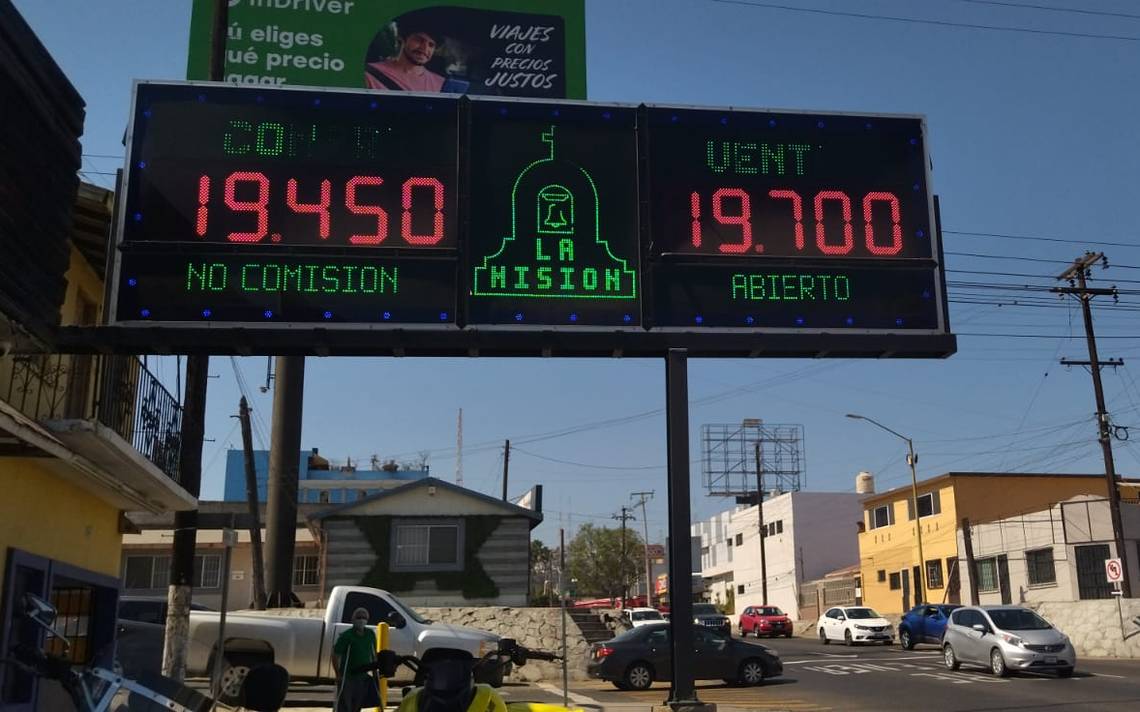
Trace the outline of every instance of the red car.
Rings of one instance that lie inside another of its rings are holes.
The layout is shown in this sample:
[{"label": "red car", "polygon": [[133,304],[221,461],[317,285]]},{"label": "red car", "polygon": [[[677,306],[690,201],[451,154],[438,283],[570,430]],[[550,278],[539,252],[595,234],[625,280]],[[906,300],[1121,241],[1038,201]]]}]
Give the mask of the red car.
[{"label": "red car", "polygon": [[741,637],[746,637],[751,634],[758,638],[763,636],[776,637],[782,635],[788,638],[793,636],[793,625],[789,618],[778,607],[770,606],[750,606],[745,609],[740,616],[739,627]]}]

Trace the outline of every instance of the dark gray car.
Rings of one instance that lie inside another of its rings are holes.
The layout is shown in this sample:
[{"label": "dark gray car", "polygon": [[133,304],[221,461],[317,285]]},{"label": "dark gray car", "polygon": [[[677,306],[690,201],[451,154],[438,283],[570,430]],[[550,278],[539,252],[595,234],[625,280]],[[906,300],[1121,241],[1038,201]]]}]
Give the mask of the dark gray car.
[{"label": "dark gray car", "polygon": [[1067,636],[1028,608],[1009,606],[961,607],[951,613],[943,641],[944,662],[948,669],[957,670],[961,664],[976,664],[989,668],[994,675],[1005,676],[1014,671],[1053,672],[1062,677],[1070,677],[1076,664],[1076,653]]},{"label": "dark gray car", "polygon": [[693,621],[695,625],[706,627],[721,631],[727,634],[731,632],[731,622],[728,617],[720,613],[714,604],[708,603],[694,603],[692,607],[693,611]]}]

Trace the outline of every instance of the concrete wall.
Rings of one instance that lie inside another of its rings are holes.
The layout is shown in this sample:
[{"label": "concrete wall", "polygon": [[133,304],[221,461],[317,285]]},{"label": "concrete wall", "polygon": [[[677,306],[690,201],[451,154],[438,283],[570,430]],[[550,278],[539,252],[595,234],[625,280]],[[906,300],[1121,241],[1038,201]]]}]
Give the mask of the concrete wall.
[{"label": "concrete wall", "polygon": [[[417,607],[417,611],[435,621],[468,626],[490,631],[514,639],[525,647],[557,653],[561,653],[561,610],[556,608],[456,607]],[[570,680],[586,680],[586,668],[590,647],[572,619],[566,615],[567,656]],[[529,662],[523,668],[514,670],[509,680],[561,682],[561,663]]]},{"label": "concrete wall", "polygon": [[[1069,636],[1079,657],[1103,657],[1140,658],[1140,599],[1102,600],[1059,602],[1043,602],[1031,605],[1040,615]],[[1121,621],[1123,613],[1123,632]]]}]

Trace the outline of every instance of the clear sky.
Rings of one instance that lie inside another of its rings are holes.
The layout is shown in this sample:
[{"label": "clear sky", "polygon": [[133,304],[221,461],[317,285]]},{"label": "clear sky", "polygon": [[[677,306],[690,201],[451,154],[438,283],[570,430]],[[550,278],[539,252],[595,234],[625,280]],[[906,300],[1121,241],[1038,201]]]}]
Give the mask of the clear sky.
[{"label": "clear sky", "polygon": [[[842,414],[860,412],[915,438],[921,477],[957,470],[1103,471],[1095,436],[1093,392],[1087,372],[1058,366],[1059,357],[1087,358],[1079,313],[1041,292],[1020,292],[1015,285],[1044,286],[1084,249],[1103,249],[1116,267],[1095,277],[1126,289],[1119,306],[1097,303],[1101,356],[1125,358],[1125,368],[1105,371],[1105,385],[1115,423],[1133,427],[1130,443],[1117,442],[1118,471],[1140,476],[1140,333],[1140,130],[1140,8],[1134,0],[1035,0],[1031,4],[1114,14],[1058,12],[966,0],[786,0],[780,3],[704,0],[587,0],[588,94],[596,100],[927,114],[935,191],[941,196],[954,331],[960,332],[959,354],[945,361],[698,360],[690,363],[692,459],[699,460],[699,425],[754,418],[806,426],[807,489],[851,492],[857,471],[872,470],[881,489],[905,483],[904,444]],[[407,458],[428,449],[434,475],[454,478],[456,410],[464,408],[465,484],[496,495],[501,487],[502,440],[511,438],[510,493],[518,495],[535,483],[545,484],[547,520],[537,535],[555,541],[559,524],[604,523],[638,490],[656,490],[649,512],[650,537],[657,540],[666,527],[664,368],[659,360],[310,359],[307,367],[303,443],[334,459]],[[121,165],[131,79],[185,78],[190,0],[14,0],[17,6],[87,101],[85,174],[102,184]],[[239,392],[230,358],[211,361],[203,496],[221,497],[225,448],[241,446],[234,418]],[[266,359],[238,359],[267,446],[272,394],[262,394]],[[705,496],[698,462],[692,476],[694,520],[728,507],[731,502]],[[763,4],[932,21],[922,23],[777,9]],[[176,361],[164,357],[155,368],[173,384]],[[1014,27],[1041,32],[998,31],[933,23]],[[1111,35],[1130,39],[1064,36],[1047,32]]]}]

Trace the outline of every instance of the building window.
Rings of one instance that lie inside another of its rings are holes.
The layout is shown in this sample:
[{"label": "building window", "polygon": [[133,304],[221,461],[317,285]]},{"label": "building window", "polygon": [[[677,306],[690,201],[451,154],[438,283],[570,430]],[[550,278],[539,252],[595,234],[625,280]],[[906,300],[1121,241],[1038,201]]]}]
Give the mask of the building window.
[{"label": "building window", "polygon": [[889,577],[889,590],[901,590],[901,576],[899,572],[892,572]]},{"label": "building window", "polygon": [[877,570],[877,581],[881,583],[886,581],[886,574],[885,570]]},{"label": "building window", "polygon": [[783,532],[783,525],[782,520],[777,520],[776,525],[776,533],[779,534]]},{"label": "building window", "polygon": [[927,587],[931,589],[944,588],[943,576],[942,561],[938,559],[926,561],[926,573]]},{"label": "building window", "polygon": [[317,555],[299,555],[294,558],[293,581],[293,586],[315,586],[319,584],[319,561]]},{"label": "building window", "polygon": [[999,589],[998,582],[996,562],[995,558],[977,559],[976,564],[979,591],[996,591]]},{"label": "building window", "polygon": [[743,585],[738,585],[737,588],[737,593],[740,594],[744,594],[745,590],[745,586]]},{"label": "building window", "polygon": [[893,525],[893,509],[892,505],[888,504],[876,508],[872,514],[872,529]]},{"label": "building window", "polygon": [[736,536],[735,544],[738,546],[741,546],[743,541],[743,534],[739,532]]},{"label": "building window", "polygon": [[[127,556],[124,574],[124,589],[166,589],[170,581],[170,556]],[[193,587],[204,589],[215,589],[220,587],[221,563],[219,555],[199,555],[194,558]]]},{"label": "building window", "polygon": [[917,500],[919,518],[934,515],[934,498],[932,493],[928,493],[918,497]]},{"label": "building window", "polygon": [[393,540],[392,570],[427,570],[458,571],[463,569],[462,550],[462,522],[458,520],[442,520],[438,522],[427,522],[426,521],[393,522],[394,535]]},{"label": "building window", "polygon": [[328,504],[330,501],[330,497],[328,489],[319,491],[318,499],[320,504]]},{"label": "building window", "polygon": [[1028,584],[1035,585],[1052,584],[1056,582],[1054,559],[1054,553],[1052,548],[1025,552],[1028,577]]}]

